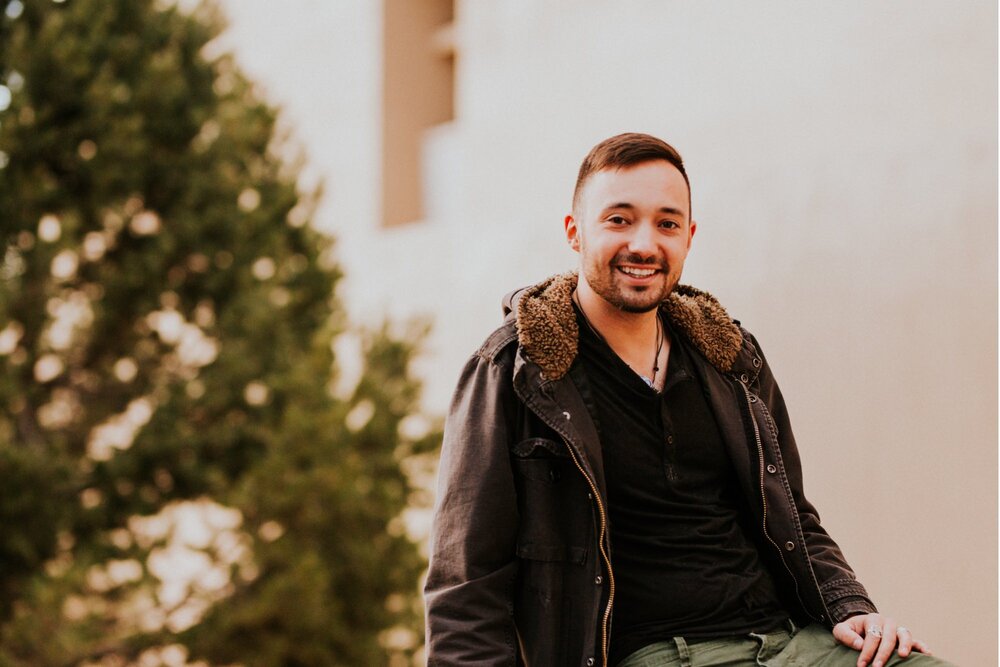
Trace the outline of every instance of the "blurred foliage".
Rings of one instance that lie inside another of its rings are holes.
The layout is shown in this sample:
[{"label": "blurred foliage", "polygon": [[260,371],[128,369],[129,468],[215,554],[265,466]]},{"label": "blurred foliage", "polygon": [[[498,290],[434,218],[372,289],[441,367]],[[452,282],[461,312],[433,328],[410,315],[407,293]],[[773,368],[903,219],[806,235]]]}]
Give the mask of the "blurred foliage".
[{"label": "blurred foliage", "polygon": [[418,416],[418,386],[408,368],[423,331],[392,332],[388,326],[363,336],[361,381],[339,394],[333,348],[349,328],[334,292],[339,276],[330,240],[310,227],[319,192],[298,193],[297,171],[275,129],[276,115],[226,55],[213,54],[222,22],[209,5],[188,12],[151,0],[0,0],[0,480],[0,665],[404,665],[420,643],[419,576],[424,564],[400,517],[408,507],[428,502],[413,480],[438,442],[438,428]]}]

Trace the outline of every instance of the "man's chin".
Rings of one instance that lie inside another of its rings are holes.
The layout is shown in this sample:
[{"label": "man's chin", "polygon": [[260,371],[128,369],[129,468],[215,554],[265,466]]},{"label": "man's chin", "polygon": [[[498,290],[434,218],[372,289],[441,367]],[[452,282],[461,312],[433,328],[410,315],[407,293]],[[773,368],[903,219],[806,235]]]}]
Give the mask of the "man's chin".
[{"label": "man's chin", "polygon": [[646,313],[655,310],[669,294],[670,290],[665,288],[655,289],[651,286],[639,288],[619,288],[616,299],[611,303],[624,312],[636,314]]},{"label": "man's chin", "polygon": [[664,281],[645,285],[632,285],[612,275],[588,277],[591,289],[607,303],[622,312],[633,314],[642,314],[655,310],[669,294],[673,287],[666,275]]},{"label": "man's chin", "polygon": [[615,307],[624,312],[635,314],[647,313],[656,309],[665,297],[659,299],[653,291],[644,290],[641,294],[623,294],[621,291],[614,295],[614,299],[606,299]]},{"label": "man's chin", "polygon": [[624,302],[620,305],[616,304],[618,308],[624,312],[635,314],[640,314],[647,313],[656,309],[661,302],[657,301],[652,303],[634,303]]}]

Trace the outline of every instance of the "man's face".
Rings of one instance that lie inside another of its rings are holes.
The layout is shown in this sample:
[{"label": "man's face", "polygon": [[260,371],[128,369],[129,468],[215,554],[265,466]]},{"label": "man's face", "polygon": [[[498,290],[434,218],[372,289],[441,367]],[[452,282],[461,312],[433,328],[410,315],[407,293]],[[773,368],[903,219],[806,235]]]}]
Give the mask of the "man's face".
[{"label": "man's face", "polygon": [[691,221],[687,185],[679,170],[665,160],[656,160],[620,169],[608,169],[592,174],[582,188],[572,214],[565,219],[565,231],[571,247],[580,253],[581,276],[600,297],[620,310],[637,313],[650,311],[666,298],[678,282],[697,225]]}]

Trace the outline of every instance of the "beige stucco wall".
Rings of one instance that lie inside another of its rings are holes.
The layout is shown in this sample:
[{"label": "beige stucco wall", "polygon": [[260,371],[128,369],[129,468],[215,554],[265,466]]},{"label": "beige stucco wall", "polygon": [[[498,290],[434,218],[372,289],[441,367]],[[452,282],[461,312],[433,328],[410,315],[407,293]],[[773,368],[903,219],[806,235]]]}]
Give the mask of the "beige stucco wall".
[{"label": "beige stucco wall", "polygon": [[424,362],[429,409],[443,411],[460,365],[499,319],[498,299],[508,290],[573,266],[575,258],[562,242],[562,226],[579,160],[593,143],[620,130],[648,131],[674,143],[688,159],[698,229],[684,279],[713,292],[761,340],[788,402],[805,464],[806,490],[882,609],[901,618],[940,653],[963,665],[993,665],[997,652],[997,189],[997,11],[995,3],[894,0],[883,2],[758,2],[459,0],[456,30],[458,73],[456,120],[427,137],[428,220],[389,230],[379,229],[381,3],[356,0],[267,3],[262,0],[228,0],[233,29],[228,38],[247,70],[263,82],[309,150],[313,176],[326,178],[329,192],[319,222],[339,236],[347,303],[358,320],[427,312],[437,320]]}]

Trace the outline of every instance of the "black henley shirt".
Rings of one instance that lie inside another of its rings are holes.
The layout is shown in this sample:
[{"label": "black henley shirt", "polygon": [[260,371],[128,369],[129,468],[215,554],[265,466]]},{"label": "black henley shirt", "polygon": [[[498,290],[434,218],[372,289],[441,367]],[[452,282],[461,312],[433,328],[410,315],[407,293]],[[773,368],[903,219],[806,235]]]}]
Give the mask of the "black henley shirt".
[{"label": "black henley shirt", "polygon": [[695,354],[679,335],[673,335],[663,392],[653,390],[613,352],[576,310],[580,331],[580,354],[589,385],[585,390],[600,432],[607,487],[609,523],[616,591],[613,609],[610,664],[614,664],[643,646],[677,636],[694,639],[767,631],[779,626],[788,616],[779,603],[775,585],[742,525],[748,515],[722,437],[689,356]]}]

